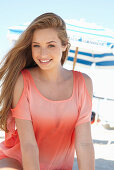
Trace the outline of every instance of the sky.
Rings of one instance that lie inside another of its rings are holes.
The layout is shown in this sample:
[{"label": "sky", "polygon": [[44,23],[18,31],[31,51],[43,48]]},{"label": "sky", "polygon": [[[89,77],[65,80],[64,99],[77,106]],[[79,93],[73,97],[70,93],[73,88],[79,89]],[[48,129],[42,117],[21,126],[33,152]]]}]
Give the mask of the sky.
[{"label": "sky", "polygon": [[40,0],[42,1],[36,0],[0,0],[0,56],[4,55],[8,50],[9,48],[9,43],[7,37],[8,27],[19,25],[21,25],[25,23],[30,22],[35,18],[40,15],[46,12],[53,12],[59,15],[64,19],[74,19],[78,20],[83,19],[88,22],[91,23],[95,23],[100,26],[114,30],[114,22],[112,22],[114,18],[114,0],[69,0],[71,1],[63,0]]}]

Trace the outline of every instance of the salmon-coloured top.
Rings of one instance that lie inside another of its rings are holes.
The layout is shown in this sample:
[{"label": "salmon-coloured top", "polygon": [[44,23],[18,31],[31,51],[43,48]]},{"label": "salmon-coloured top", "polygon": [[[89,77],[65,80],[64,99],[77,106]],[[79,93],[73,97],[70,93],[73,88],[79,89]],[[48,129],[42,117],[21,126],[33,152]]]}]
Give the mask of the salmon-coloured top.
[{"label": "salmon-coloured top", "polygon": [[33,126],[36,139],[39,150],[39,156],[40,170],[72,170],[73,166],[75,149],[75,127],[83,123],[87,122],[91,120],[92,102],[86,87],[85,81],[81,72],[76,71],[72,71],[73,73],[73,89],[72,96],[65,100],[57,101],[53,101],[48,99],[41,94],[36,86],[31,74],[27,68],[21,71],[24,81],[24,88],[21,96],[18,103],[15,108],[10,110],[9,115],[7,122],[7,126],[9,130],[9,133],[5,133],[5,140],[0,145],[0,159],[6,156],[17,159],[22,165],[22,157],[21,152],[20,143],[16,127],[15,126],[15,118],[23,119],[32,121]]}]

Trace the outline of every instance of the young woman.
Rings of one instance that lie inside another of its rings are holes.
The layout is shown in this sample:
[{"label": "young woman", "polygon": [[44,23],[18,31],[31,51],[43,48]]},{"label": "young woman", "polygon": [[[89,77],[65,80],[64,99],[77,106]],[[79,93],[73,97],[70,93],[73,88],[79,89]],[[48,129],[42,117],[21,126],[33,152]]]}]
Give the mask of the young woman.
[{"label": "young woman", "polygon": [[1,64],[0,73],[0,79],[2,79],[0,102],[1,107],[0,114],[0,125],[1,129],[5,130],[5,140],[0,145],[0,168],[7,170],[9,167],[13,170],[22,170],[20,169],[29,170],[72,170],[73,166],[75,149],[77,155],[77,159],[79,170],[94,170],[94,151],[91,136],[91,130],[90,126],[91,122],[92,96],[92,81],[87,75],[77,71],[67,70],[62,67],[65,61],[70,46],[66,31],[65,23],[61,17],[53,13],[45,13],[35,19],[22,34],[14,46],[5,57]]}]

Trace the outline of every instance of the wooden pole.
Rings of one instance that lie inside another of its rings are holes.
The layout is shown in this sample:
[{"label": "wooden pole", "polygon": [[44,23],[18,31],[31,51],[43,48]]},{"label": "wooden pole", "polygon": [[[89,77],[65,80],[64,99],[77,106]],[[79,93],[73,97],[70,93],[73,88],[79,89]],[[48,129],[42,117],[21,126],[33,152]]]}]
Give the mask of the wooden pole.
[{"label": "wooden pole", "polygon": [[74,59],[73,64],[73,70],[74,70],[77,58],[78,50],[79,47],[76,47]]}]

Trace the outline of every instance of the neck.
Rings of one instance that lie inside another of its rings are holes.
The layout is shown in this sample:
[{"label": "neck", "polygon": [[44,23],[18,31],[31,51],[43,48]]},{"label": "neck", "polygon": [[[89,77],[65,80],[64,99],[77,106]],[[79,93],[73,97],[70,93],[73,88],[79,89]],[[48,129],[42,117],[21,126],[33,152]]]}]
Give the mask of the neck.
[{"label": "neck", "polygon": [[64,73],[65,69],[61,66],[60,67],[55,69],[55,67],[52,71],[52,69],[50,70],[46,70],[38,69],[38,70],[40,77],[41,80],[52,83],[58,83],[62,81],[64,77]]}]

